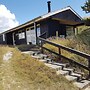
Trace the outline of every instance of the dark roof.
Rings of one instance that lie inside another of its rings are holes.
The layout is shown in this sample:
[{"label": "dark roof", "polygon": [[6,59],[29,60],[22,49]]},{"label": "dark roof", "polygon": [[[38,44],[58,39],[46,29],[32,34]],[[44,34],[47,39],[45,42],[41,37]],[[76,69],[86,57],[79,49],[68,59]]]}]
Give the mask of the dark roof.
[{"label": "dark roof", "polygon": [[50,17],[51,16],[52,16],[59,13],[67,10],[71,10],[76,16],[82,20],[82,17],[75,12],[69,5],[68,7],[58,10],[51,12],[48,13],[40,16],[29,21],[14,28],[8,30],[2,33],[1,34],[10,32],[16,30],[17,30],[24,27],[34,23],[35,22],[37,22]]}]

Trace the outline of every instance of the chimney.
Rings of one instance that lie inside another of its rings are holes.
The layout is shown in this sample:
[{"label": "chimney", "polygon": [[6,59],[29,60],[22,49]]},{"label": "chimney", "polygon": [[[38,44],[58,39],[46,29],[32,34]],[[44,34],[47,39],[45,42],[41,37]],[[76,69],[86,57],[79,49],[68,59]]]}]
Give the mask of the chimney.
[{"label": "chimney", "polygon": [[48,13],[51,12],[51,1],[49,1],[47,2],[48,6]]}]

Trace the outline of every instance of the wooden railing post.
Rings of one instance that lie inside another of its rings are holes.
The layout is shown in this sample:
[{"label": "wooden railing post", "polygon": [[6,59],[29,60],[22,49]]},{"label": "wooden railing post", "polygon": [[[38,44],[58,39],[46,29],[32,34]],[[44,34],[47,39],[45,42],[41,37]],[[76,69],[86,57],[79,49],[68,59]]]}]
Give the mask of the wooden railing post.
[{"label": "wooden railing post", "polygon": [[[90,57],[88,60],[88,68],[90,69]],[[89,69],[89,73],[88,77],[90,80],[90,71]]]},{"label": "wooden railing post", "polygon": [[58,47],[59,53],[59,61],[63,61],[61,59],[61,55],[60,57],[61,53],[61,49],[62,48]]},{"label": "wooden railing post", "polygon": [[[40,37],[38,37],[38,41],[40,41],[40,45],[39,46],[41,47],[41,51],[42,53],[44,49],[49,51],[49,52],[53,53],[58,56],[59,56],[59,62],[62,62],[62,58],[69,61],[70,62],[75,64],[79,66],[80,67],[81,67],[85,69],[89,72],[87,79],[90,79],[90,55],[88,54],[86,54],[82,52],[69,48],[62,45],[57,44],[49,41]],[[74,54],[78,55],[87,59],[88,61],[88,65],[87,66],[74,60],[67,57],[63,55],[62,56],[61,50],[64,50]],[[47,43],[56,47],[57,47],[58,51],[58,52],[53,51],[43,46],[46,42]]]},{"label": "wooden railing post", "polygon": [[41,41],[41,53],[43,53],[43,41]]}]

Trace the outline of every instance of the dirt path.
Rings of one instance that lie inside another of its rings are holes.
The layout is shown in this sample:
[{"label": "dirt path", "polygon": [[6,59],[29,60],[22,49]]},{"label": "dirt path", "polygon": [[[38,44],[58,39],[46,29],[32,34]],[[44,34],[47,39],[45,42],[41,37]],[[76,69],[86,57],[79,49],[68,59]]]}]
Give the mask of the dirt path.
[{"label": "dirt path", "polygon": [[3,56],[3,62],[0,67],[0,90],[30,90],[30,88],[28,88],[27,84],[28,83],[23,80],[20,80],[16,75],[14,69],[13,71],[13,66],[12,66],[10,58],[12,57],[11,53],[9,52]]}]

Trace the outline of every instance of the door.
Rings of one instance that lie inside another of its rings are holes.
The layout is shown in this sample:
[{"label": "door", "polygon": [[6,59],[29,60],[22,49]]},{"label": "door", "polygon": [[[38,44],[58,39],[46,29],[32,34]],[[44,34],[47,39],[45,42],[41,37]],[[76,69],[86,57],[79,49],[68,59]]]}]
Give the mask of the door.
[{"label": "door", "polygon": [[32,43],[32,44],[36,44],[36,34],[34,29],[32,30],[30,30],[30,39]]},{"label": "door", "polygon": [[28,29],[30,30],[26,31],[27,40],[27,44],[33,43],[31,44],[36,44],[36,37],[35,30],[33,28],[32,30]]},{"label": "door", "polygon": [[[33,27],[32,30],[30,27],[29,30],[28,28],[26,32],[27,40],[27,44],[33,43],[31,44],[36,44],[36,33]],[[37,27],[37,36],[40,36],[40,27]]]}]

